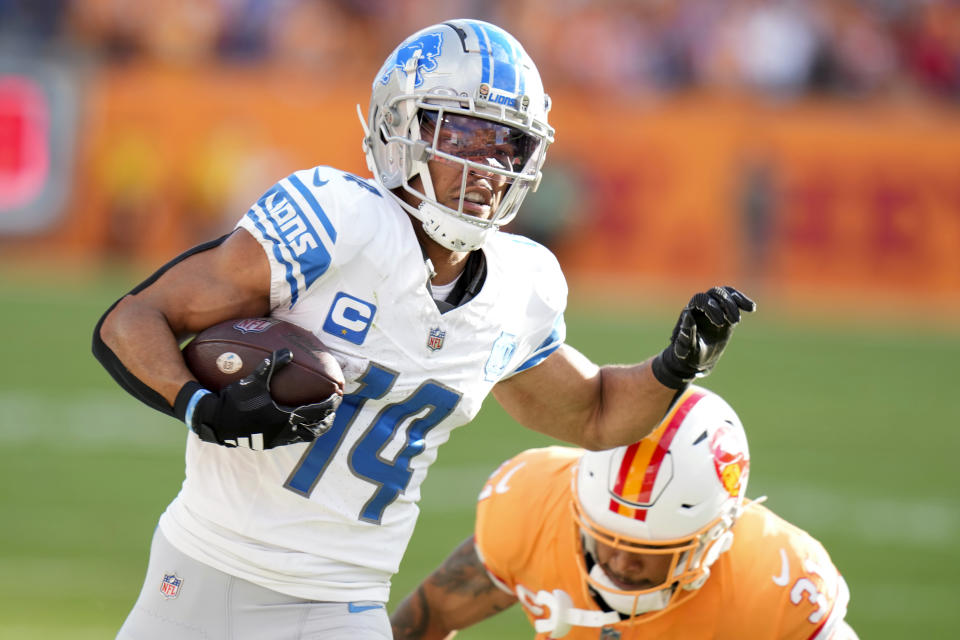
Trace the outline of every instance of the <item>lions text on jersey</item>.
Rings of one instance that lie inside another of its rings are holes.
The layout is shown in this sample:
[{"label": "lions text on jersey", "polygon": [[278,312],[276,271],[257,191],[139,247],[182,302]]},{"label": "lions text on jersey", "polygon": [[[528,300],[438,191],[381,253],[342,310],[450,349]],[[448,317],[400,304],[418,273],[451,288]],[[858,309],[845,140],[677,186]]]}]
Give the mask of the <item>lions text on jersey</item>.
[{"label": "lions text on jersey", "polygon": [[310,329],[338,356],[347,378],[346,395],[331,429],[313,442],[257,451],[223,448],[190,435],[186,455],[186,478],[182,490],[161,518],[160,527],[172,544],[197,560],[270,589],[308,599],[329,601],[388,600],[390,576],[396,572],[416,522],[421,484],[451,430],[472,420],[495,383],[540,362],[563,343],[566,285],[555,258],[543,246],[507,233],[495,233],[483,247],[488,272],[481,291],[465,304],[441,314],[426,286],[429,274],[408,215],[374,183],[331,168],[319,167],[292,174],[272,187],[237,225],[259,240],[271,264],[271,315]]}]

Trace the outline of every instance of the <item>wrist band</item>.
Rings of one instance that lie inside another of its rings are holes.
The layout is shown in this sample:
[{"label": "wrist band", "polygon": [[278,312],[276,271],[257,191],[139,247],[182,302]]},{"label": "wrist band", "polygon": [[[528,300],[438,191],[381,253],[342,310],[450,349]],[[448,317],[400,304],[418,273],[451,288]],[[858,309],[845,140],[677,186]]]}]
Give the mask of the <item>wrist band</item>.
[{"label": "wrist band", "polygon": [[193,414],[197,404],[205,396],[211,394],[209,390],[202,388],[196,391],[189,400],[186,410],[184,420],[185,424],[192,429],[193,425]]},{"label": "wrist band", "polygon": [[655,357],[651,364],[652,373],[659,383],[666,387],[673,389],[684,389],[695,376],[692,375],[688,378],[682,377],[668,367],[665,360],[671,355],[667,350],[672,349],[672,346],[668,346],[663,352]]},{"label": "wrist band", "polygon": [[206,395],[212,393],[196,381],[188,381],[179,391],[174,404],[174,415],[181,420],[192,429],[193,414],[199,401]]}]

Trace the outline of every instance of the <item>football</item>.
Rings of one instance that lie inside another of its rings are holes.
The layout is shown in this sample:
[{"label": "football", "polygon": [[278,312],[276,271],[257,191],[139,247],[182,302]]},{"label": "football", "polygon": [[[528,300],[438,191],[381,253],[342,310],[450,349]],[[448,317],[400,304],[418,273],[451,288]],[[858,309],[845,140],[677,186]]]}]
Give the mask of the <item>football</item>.
[{"label": "football", "polygon": [[294,407],[326,400],[332,393],[343,394],[344,376],[337,361],[313,333],[294,324],[274,318],[264,317],[231,320],[211,326],[198,334],[183,349],[183,355],[188,367],[202,385],[216,392],[252,373],[261,362],[276,350],[287,348],[293,353],[293,361],[273,374],[269,391],[277,404]]}]

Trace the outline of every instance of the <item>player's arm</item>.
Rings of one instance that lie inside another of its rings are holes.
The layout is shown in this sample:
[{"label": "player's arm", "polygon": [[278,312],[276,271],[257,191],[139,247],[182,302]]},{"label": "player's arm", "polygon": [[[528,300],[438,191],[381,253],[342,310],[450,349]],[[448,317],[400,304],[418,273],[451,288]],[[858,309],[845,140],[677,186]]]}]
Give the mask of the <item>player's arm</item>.
[{"label": "player's arm", "polygon": [[182,339],[215,324],[233,318],[263,316],[270,312],[270,265],[260,245],[247,231],[240,229],[220,240],[203,245],[170,262],[108,310],[94,331],[93,353],[123,388],[153,408],[183,420],[202,440],[230,447],[243,446],[260,449],[312,440],[330,424],[341,397],[334,395],[323,402],[292,408],[279,407],[269,393],[272,374],[292,360],[290,350],[283,350],[264,360],[251,375],[216,392],[200,386],[185,364],[178,346]]},{"label": "player's arm", "polygon": [[134,377],[161,396],[172,409],[178,393],[187,382],[195,379],[186,366],[178,346],[183,339],[212,325],[232,318],[261,316],[269,313],[270,269],[264,250],[249,233],[242,229],[236,231],[219,244],[175,261],[146,283],[121,299],[103,317],[97,331],[99,339]]},{"label": "player's arm", "polygon": [[472,536],[452,552],[450,556],[408,596],[401,602],[390,617],[395,640],[439,640],[452,637],[457,630],[469,627],[507,608],[517,602],[516,598],[497,587],[490,578],[475,551],[474,540]]},{"label": "player's arm", "polygon": [[631,443],[648,434],[663,417],[677,391],[660,384],[652,374],[650,361],[632,366],[598,366],[566,343],[539,364],[497,384],[493,390],[494,397],[512,417],[525,426],[558,439],[590,449],[598,450]]},{"label": "player's arm", "polygon": [[715,365],[741,316],[741,311],[754,311],[754,302],[732,287],[715,287],[707,292],[696,294],[682,311],[666,348],[657,356],[637,365],[623,366],[610,365],[599,367],[569,345],[563,345],[543,361],[497,384],[493,390],[494,396],[510,415],[527,427],[565,441],[596,450],[632,443],[648,435],[660,421],[677,393],[695,378],[707,375]]}]

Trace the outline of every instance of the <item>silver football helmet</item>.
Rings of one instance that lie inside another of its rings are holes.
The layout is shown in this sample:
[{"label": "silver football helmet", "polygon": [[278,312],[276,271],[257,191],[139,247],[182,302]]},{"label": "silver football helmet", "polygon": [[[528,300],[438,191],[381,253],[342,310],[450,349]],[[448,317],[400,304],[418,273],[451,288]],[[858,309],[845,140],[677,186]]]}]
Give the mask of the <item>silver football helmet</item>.
[{"label": "silver football helmet", "polygon": [[[691,595],[708,580],[711,565],[733,544],[732,526],[742,511],[749,470],[749,452],[745,433],[737,414],[721,397],[703,388],[691,386],[679,397],[658,427],[646,438],[634,444],[603,451],[588,451],[580,458],[574,480],[573,507],[584,547],[577,561],[585,581],[612,608],[629,616],[668,609]],[[646,588],[626,589],[616,585],[597,560],[597,543],[619,550],[670,558],[663,582]]]},{"label": "silver football helmet", "polygon": [[[421,221],[428,236],[451,251],[470,251],[480,247],[489,235],[514,218],[526,194],[538,186],[547,147],[553,140],[553,130],[546,121],[550,103],[534,63],[513,36],[494,25],[474,19],[459,19],[427,27],[410,36],[390,54],[374,80],[368,117],[365,123],[358,107],[365,134],[363,146],[372,175],[404,209]],[[434,159],[459,167],[462,173],[457,208],[440,203],[426,162]],[[488,210],[471,203],[467,195],[467,180],[472,173],[497,176],[509,185],[498,202],[491,203]],[[416,208],[392,191],[398,187],[421,202]]]}]

